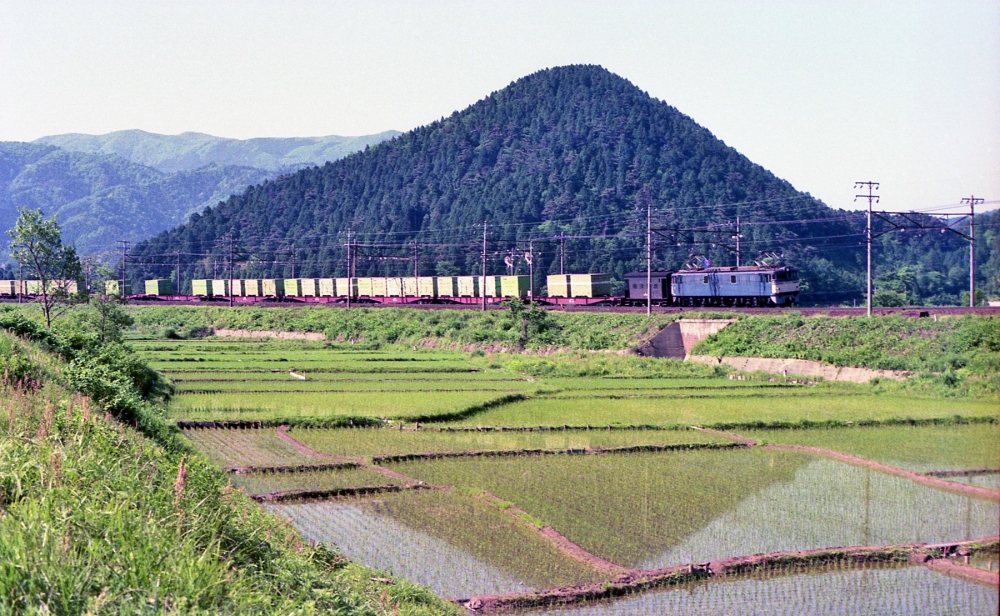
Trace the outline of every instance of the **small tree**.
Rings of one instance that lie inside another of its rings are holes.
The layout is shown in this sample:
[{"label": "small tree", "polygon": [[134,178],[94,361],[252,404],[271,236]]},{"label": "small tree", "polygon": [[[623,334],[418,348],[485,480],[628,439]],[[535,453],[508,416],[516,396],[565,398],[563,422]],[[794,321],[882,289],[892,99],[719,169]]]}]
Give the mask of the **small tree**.
[{"label": "small tree", "polygon": [[10,254],[27,269],[28,275],[39,280],[42,306],[47,328],[51,328],[53,309],[58,303],[67,301],[74,292],[73,289],[82,275],[82,267],[74,247],[62,243],[61,230],[55,218],[45,220],[41,211],[21,208],[15,226],[7,232],[11,240]]}]

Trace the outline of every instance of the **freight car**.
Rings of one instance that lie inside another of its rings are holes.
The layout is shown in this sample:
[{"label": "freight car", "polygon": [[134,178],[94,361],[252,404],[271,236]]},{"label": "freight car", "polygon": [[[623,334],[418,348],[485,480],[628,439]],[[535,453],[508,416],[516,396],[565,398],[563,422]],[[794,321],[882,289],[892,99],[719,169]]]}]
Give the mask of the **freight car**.
[{"label": "freight car", "polygon": [[[641,306],[647,302],[647,272],[633,272],[625,275],[625,292],[623,296],[612,296],[612,278],[607,274],[561,274],[547,276],[547,295],[535,296],[528,276],[359,277],[355,278],[237,279],[232,280],[232,299],[239,302],[282,301],[317,303],[342,303],[351,302],[390,304],[462,304],[497,303],[510,298],[520,298],[550,305],[608,305]],[[796,268],[751,266],[672,271],[653,271],[648,274],[650,281],[649,298],[652,304],[663,306],[721,307],[742,306],[788,306],[794,304],[799,290],[798,274]],[[192,280],[193,298],[206,301],[230,298],[229,280]],[[168,281],[147,281],[145,299],[191,299],[180,296],[166,296],[149,290],[170,289]]]}]

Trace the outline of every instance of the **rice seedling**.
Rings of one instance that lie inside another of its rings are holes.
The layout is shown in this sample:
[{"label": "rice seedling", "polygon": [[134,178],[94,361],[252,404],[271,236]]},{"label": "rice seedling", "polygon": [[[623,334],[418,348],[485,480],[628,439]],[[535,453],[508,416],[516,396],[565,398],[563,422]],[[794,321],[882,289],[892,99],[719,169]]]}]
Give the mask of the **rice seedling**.
[{"label": "rice seedling", "polygon": [[760,430],[740,431],[745,435],[764,441],[787,444],[805,445],[841,451],[888,464],[917,471],[989,468],[1000,468],[1000,424],[991,423],[966,425],[853,427],[795,430]]},{"label": "rice seedling", "polygon": [[346,468],[345,469],[299,472],[268,472],[231,475],[231,482],[234,488],[241,488],[248,494],[264,494],[294,490],[326,490],[358,486],[383,485],[400,485],[400,481],[378,471],[366,468]]},{"label": "rice seedling", "polygon": [[739,396],[679,397],[672,399],[651,399],[633,398],[610,401],[602,398],[585,398],[566,400],[551,398],[538,398],[494,408],[459,422],[463,425],[519,426],[532,425],[686,424],[703,426],[726,423],[824,421],[829,420],[856,421],[898,418],[932,418],[951,417],[955,415],[993,417],[997,415],[996,402],[967,399],[908,398],[897,395],[844,395],[831,394],[798,396]]},{"label": "rice seedling", "polygon": [[174,398],[170,408],[172,416],[179,418],[200,419],[236,419],[251,420],[281,417],[334,417],[338,416],[393,417],[397,418],[456,413],[471,406],[483,404],[497,397],[502,392],[452,392],[400,393],[386,391],[371,393],[338,393],[334,394],[289,392],[278,395],[245,393],[181,394]]},{"label": "rice seedling", "polygon": [[574,449],[644,445],[661,445],[685,443],[717,443],[730,442],[726,438],[693,430],[556,430],[540,432],[485,432],[467,431],[455,432],[431,430],[400,430],[384,428],[346,428],[342,429],[293,429],[290,433],[294,438],[314,449],[335,455],[356,456],[393,455],[443,451],[545,449]]},{"label": "rice seedling", "polygon": [[926,488],[905,479],[802,454],[756,448],[751,450],[695,451],[618,455],[529,458],[451,459],[393,464],[402,473],[428,482],[489,491],[529,512],[593,553],[625,566],[656,568],[755,553],[839,546],[949,541],[995,535],[998,531],[999,504]]},{"label": "rice seedling", "polygon": [[987,616],[997,614],[998,596],[995,589],[940,575],[924,567],[899,567],[827,568],[816,571],[792,570],[783,575],[770,574],[709,581],[678,586],[612,601],[547,610],[546,614],[565,616],[630,616],[642,614],[680,615],[699,614],[739,614],[749,616],[771,616],[775,614],[850,616],[861,614],[904,614],[916,616],[946,616],[950,615]]},{"label": "rice seedling", "polygon": [[276,430],[272,429],[202,429],[186,430],[185,435],[197,449],[219,465],[226,467],[261,466],[271,466],[318,463],[326,461],[323,457],[301,452],[288,442],[278,437]]}]

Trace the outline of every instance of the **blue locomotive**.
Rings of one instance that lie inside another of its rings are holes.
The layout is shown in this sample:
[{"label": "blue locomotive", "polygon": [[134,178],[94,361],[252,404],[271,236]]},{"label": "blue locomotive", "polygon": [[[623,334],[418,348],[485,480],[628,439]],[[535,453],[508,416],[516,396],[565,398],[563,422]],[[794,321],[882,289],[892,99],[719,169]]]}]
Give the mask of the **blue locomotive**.
[{"label": "blue locomotive", "polygon": [[[674,271],[654,271],[650,273],[650,299],[654,305],[705,307],[751,307],[790,306],[795,304],[799,290],[798,269],[789,267],[744,266],[740,267],[713,267],[701,269]],[[633,272],[625,275],[626,289],[623,303],[635,305],[646,304],[647,272]]]}]

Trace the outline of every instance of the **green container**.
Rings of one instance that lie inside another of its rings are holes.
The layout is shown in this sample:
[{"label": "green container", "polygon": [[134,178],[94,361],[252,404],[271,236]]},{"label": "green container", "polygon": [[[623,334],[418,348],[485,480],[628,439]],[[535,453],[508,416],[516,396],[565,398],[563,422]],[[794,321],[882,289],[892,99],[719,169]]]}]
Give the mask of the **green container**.
[{"label": "green container", "polygon": [[[109,280],[105,282],[105,294],[111,296],[121,296],[121,288],[119,280]],[[27,283],[36,282],[40,291],[40,283],[37,281],[25,281],[26,285],[26,293],[31,295],[31,285]],[[131,285],[126,283],[125,290],[125,295],[131,295]]]},{"label": "green container", "polygon": [[285,295],[284,284],[284,279],[261,279],[262,295],[265,297],[282,297]]},{"label": "green container", "polygon": [[145,280],[145,294],[159,296],[172,295],[174,294],[173,283],[169,280],[163,279]]},{"label": "green container", "polygon": [[586,297],[590,298],[599,297],[608,297],[611,293],[611,276],[608,274],[571,274],[569,277],[569,285],[570,297]]},{"label": "green container", "polygon": [[284,279],[284,295],[294,297],[303,297],[303,292],[301,279]]},{"label": "green container", "polygon": [[551,275],[547,276],[547,295],[550,297],[571,297],[570,292],[570,276],[561,274],[559,275]]},{"label": "green container", "polygon": [[513,276],[500,276],[500,295],[503,297],[517,297],[522,298],[527,297],[529,288],[529,277],[526,275],[517,275]]},{"label": "green container", "polygon": [[485,290],[485,297],[499,297],[499,294],[502,289],[501,280],[501,276],[485,276],[485,284],[480,286]]},{"label": "green container", "polygon": [[373,296],[373,291],[372,278],[368,277],[362,277],[356,279],[358,295],[363,296]]},{"label": "green container", "polygon": [[263,293],[262,282],[260,279],[242,279],[242,295],[249,297],[260,297],[264,295]]},{"label": "green container", "polygon": [[202,297],[206,297],[211,295],[211,281],[204,279],[192,279],[192,295]]}]

